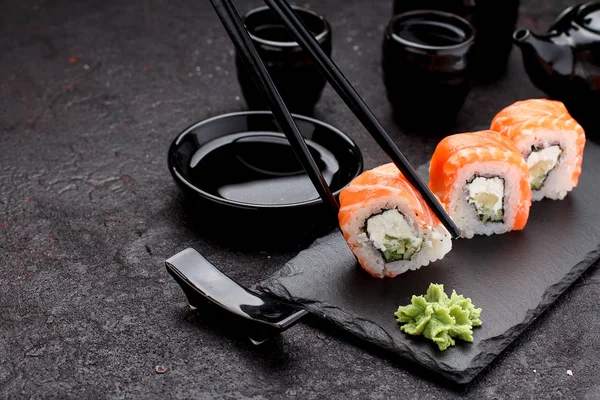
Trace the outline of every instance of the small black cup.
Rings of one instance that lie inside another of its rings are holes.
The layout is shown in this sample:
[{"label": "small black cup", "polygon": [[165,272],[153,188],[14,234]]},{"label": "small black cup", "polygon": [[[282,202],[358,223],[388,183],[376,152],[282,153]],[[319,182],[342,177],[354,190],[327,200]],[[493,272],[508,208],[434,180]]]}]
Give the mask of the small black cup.
[{"label": "small black cup", "polygon": [[468,20],[475,28],[477,32],[476,43],[476,55],[473,72],[475,80],[482,83],[494,81],[502,77],[505,71],[512,46],[512,35],[517,21],[520,0],[397,0],[393,1],[393,14],[398,14],[419,9],[433,9],[456,14]]},{"label": "small black cup", "polygon": [[382,66],[387,95],[394,109],[395,118],[402,127],[421,132],[434,131],[438,134],[454,125],[459,112],[471,87],[471,72],[475,34],[473,26],[466,20],[456,15],[444,12],[429,10],[419,10],[405,13],[395,16],[388,25],[384,36]]},{"label": "small black cup", "polygon": [[[297,44],[273,11],[266,6],[251,10],[243,16],[243,21],[258,52],[282,97],[290,111],[302,114],[310,114],[320,97],[326,81],[312,61],[309,54]],[[331,27],[324,17],[310,10],[294,6],[296,14],[315,38],[326,53],[331,56]],[[236,59],[237,75],[246,103],[250,109],[260,110],[269,109],[262,96],[238,55]]]}]

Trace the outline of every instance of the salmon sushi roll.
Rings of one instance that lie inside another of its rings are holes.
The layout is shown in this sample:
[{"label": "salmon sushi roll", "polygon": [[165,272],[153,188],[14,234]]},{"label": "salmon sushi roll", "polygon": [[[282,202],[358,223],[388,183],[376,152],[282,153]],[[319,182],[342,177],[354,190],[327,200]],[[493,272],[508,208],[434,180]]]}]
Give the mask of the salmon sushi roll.
[{"label": "salmon sushi roll", "polygon": [[461,237],[471,238],[475,235],[486,235],[499,234],[514,230],[524,229],[528,219],[532,194],[529,183],[529,171],[526,163],[517,147],[508,138],[490,130],[452,135],[443,139],[436,148],[431,160],[429,172],[429,186],[445,205],[448,212],[461,231]]},{"label": "salmon sushi roll", "polygon": [[531,189],[533,193],[532,198],[535,202],[544,198],[557,199],[563,199],[573,188],[577,186],[580,174],[586,137],[583,129],[570,115],[562,102],[543,99],[532,99],[517,102],[506,108],[496,115],[491,124],[491,129],[498,132],[507,137],[517,146],[525,159],[529,168]]},{"label": "salmon sushi roll", "polygon": [[451,250],[451,236],[429,208],[418,191],[414,189],[394,164],[389,163],[365,172],[353,180],[340,194],[339,224],[345,239],[362,267],[375,278],[394,277],[409,270],[414,270],[441,258]]}]

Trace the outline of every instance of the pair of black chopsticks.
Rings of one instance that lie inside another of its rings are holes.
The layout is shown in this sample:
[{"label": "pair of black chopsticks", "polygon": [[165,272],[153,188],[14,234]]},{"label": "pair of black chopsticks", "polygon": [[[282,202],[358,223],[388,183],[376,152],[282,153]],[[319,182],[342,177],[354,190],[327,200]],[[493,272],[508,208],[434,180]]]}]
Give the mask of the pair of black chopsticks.
[{"label": "pair of black chopsticks", "polygon": [[[286,0],[263,0],[282,21],[284,25],[303,49],[308,52],[321,72],[365,127],[378,144],[409,181],[421,194],[429,206],[454,238],[460,237],[460,231],[440,203],[417,173],[380,123],[336,65],[323,51],[318,43],[304,26]],[[331,209],[331,214],[337,218],[339,205],[311,155],[299,130],[255,48],[244,25],[231,0],[210,0],[250,74],[261,91],[276,119],[324,203]]]}]

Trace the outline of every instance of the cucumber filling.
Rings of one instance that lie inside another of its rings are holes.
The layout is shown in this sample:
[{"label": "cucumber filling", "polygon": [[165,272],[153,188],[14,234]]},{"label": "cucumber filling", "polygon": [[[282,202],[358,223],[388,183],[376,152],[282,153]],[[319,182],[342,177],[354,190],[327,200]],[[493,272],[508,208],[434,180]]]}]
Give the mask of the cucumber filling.
[{"label": "cucumber filling", "polygon": [[485,177],[477,176],[467,183],[467,199],[469,204],[473,206],[479,218],[483,222],[503,222],[503,211],[504,188],[505,184],[504,179],[497,176],[491,177]]},{"label": "cucumber filling", "polygon": [[420,250],[423,242],[423,238],[419,237],[415,232],[406,219],[397,209],[390,209],[378,214],[371,216],[366,222],[365,230],[374,247],[381,253],[386,262],[391,262],[399,260],[411,260],[414,254]]},{"label": "cucumber filling", "polygon": [[559,161],[562,151],[559,145],[553,145],[543,148],[536,148],[532,146],[532,150],[527,159],[527,163],[530,174],[530,184],[532,190],[540,190],[543,186],[550,172],[555,168]]}]

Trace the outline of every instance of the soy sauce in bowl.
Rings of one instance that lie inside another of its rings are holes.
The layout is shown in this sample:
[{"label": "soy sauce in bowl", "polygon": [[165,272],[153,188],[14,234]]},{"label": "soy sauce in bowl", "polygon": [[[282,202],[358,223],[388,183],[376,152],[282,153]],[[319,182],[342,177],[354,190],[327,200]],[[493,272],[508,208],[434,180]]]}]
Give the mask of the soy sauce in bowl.
[{"label": "soy sauce in bowl", "polygon": [[[192,172],[190,176],[197,187],[215,196],[235,202],[259,205],[280,205],[303,202],[318,199],[318,194],[296,157],[284,134],[273,132],[245,132],[227,135],[214,140],[197,151],[191,159]],[[328,184],[334,188],[339,185],[334,181],[340,171],[340,166],[334,155],[324,147],[312,141],[307,141],[307,146]]]}]

